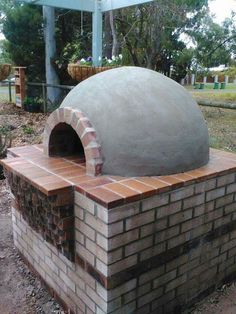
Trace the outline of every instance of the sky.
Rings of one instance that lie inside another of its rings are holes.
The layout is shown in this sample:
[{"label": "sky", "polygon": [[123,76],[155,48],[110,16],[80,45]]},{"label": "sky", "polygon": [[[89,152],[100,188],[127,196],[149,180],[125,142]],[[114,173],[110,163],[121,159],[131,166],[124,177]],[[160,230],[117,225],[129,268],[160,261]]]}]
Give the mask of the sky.
[{"label": "sky", "polygon": [[232,10],[236,12],[236,0],[215,0],[209,2],[209,5],[211,13],[215,14],[215,21],[218,23],[222,23],[225,18],[230,16],[230,13]]}]

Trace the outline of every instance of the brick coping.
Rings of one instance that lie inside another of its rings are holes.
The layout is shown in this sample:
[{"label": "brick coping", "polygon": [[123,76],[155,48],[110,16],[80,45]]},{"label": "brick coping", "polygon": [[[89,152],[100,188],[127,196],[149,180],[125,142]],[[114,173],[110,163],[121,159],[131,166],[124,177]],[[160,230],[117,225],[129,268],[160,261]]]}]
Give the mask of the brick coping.
[{"label": "brick coping", "polygon": [[86,167],[84,158],[76,156],[69,156],[65,158],[59,157],[49,157],[44,154],[42,145],[34,145],[32,146],[27,146],[12,148],[8,150],[8,158],[0,161],[6,170],[10,171],[23,178],[37,188],[47,195],[53,195],[63,190],[73,189],[109,209],[122,205],[150,197],[158,194],[186,186],[190,184],[204,181],[217,176],[230,173],[236,171],[236,154],[212,149],[210,151],[210,160],[208,164],[200,168],[183,173],[165,176],[139,177],[126,177],[103,175],[96,177],[92,175],[86,174]]}]

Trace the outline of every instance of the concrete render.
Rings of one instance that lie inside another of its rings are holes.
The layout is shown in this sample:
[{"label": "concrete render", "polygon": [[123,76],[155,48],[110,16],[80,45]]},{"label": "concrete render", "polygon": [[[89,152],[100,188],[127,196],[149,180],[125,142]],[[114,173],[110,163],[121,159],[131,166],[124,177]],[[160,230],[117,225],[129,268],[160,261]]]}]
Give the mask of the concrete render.
[{"label": "concrete render", "polygon": [[89,119],[96,131],[101,145],[104,164],[102,170],[102,174],[109,174],[127,176],[139,176],[164,175],[184,172],[207,164],[209,157],[209,139],[208,130],[202,114],[196,102],[192,97],[181,85],[157,72],[139,67],[122,67],[103,72],[93,76],[77,85],[67,96],[60,107],[68,107],[81,110]]}]

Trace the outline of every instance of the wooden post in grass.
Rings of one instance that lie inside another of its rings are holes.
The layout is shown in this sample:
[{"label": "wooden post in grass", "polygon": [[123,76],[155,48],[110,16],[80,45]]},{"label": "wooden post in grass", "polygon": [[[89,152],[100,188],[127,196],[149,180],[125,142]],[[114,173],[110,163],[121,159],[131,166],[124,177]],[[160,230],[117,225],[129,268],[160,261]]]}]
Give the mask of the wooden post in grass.
[{"label": "wooden post in grass", "polygon": [[12,102],[12,97],[11,86],[11,82],[12,81],[8,80],[8,84],[9,94],[9,102]]}]

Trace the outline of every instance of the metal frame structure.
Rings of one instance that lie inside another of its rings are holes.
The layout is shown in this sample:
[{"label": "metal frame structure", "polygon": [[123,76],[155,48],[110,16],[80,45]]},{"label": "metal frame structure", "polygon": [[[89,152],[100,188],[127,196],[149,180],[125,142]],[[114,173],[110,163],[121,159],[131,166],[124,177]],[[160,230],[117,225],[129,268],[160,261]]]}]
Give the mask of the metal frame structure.
[{"label": "metal frame structure", "polygon": [[93,29],[92,48],[93,62],[96,67],[101,64],[102,51],[103,17],[103,13],[109,11],[151,2],[155,0],[18,0],[18,1],[27,3],[32,4],[60,8],[82,11],[91,12],[93,15],[93,21],[92,25]]}]

